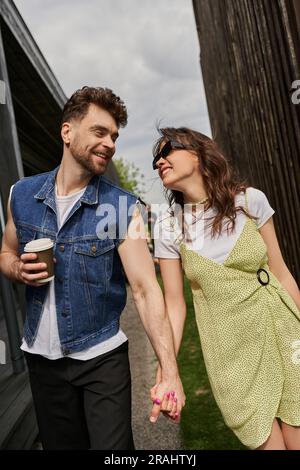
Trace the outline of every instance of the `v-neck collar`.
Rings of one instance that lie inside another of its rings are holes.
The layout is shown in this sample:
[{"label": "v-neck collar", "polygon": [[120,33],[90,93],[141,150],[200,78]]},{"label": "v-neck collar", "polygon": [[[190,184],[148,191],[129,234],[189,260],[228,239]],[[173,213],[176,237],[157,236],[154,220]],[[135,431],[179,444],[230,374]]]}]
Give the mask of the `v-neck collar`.
[{"label": "v-neck collar", "polygon": [[[182,242],[181,242],[180,247],[180,251],[183,249],[186,255],[187,250],[199,257],[205,261],[209,263],[217,266],[221,269],[227,268],[226,264],[227,264],[235,251],[238,244],[239,245],[240,244],[246,230],[246,226],[250,223],[254,224],[254,222],[252,219],[248,218],[248,219],[245,223],[241,233],[236,241],[234,246],[223,263],[217,263],[216,261],[206,257],[191,249],[186,246],[186,243]],[[255,226],[256,230],[257,230],[256,224]]]}]

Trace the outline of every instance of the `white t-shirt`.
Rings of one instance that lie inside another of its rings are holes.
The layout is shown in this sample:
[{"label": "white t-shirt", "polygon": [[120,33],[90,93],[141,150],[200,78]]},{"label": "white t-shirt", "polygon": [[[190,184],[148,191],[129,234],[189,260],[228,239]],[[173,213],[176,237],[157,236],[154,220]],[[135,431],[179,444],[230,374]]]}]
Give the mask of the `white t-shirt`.
[{"label": "white t-shirt", "polygon": [[[216,214],[214,207],[203,212],[203,204],[196,211],[195,215],[189,211],[184,215],[185,225],[185,239],[183,240],[180,218],[171,214],[169,209],[156,220],[154,232],[155,248],[155,257],[160,258],[176,259],[180,258],[180,243],[184,241],[185,245],[199,254],[220,264],[223,264],[233,248],[242,232],[245,224],[248,219],[244,213],[238,211],[235,221],[236,223],[234,231],[228,234],[226,229],[227,224],[223,222],[223,226],[222,233],[212,238],[211,231],[211,224],[212,220],[208,220]],[[250,215],[257,217],[257,219],[253,219],[260,229],[275,212],[270,205],[267,198],[263,192],[257,189],[251,187],[247,189],[248,211]],[[245,207],[245,194],[241,193],[236,196],[236,207],[239,206]]]},{"label": "white t-shirt", "polygon": [[[61,351],[57,322],[55,295],[55,283],[54,279],[48,283],[49,287],[44,303],[41,317],[36,338],[32,347],[29,347],[23,337],[21,349],[27,352],[41,355],[49,359],[58,359],[64,357]],[[70,354],[67,356],[74,359],[85,360],[91,359],[112,350],[116,348],[126,341],[127,337],[120,328],[118,333],[109,339],[97,344],[82,351]],[[86,188],[67,196],[57,196],[57,187],[55,187],[55,193],[57,213],[57,220],[58,230],[62,227],[72,208],[80,197],[84,194]],[[11,196],[13,185],[10,191]]]}]

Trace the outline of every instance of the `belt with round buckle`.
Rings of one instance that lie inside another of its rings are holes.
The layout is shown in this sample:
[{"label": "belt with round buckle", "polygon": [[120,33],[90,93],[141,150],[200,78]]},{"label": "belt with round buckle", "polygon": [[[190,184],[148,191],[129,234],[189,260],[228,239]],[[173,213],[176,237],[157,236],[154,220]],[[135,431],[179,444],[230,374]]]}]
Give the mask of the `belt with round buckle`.
[{"label": "belt with round buckle", "polygon": [[[258,269],[256,274],[257,276],[257,278],[261,285],[265,285],[269,284],[269,275],[267,271],[265,269],[261,268],[259,269]],[[267,276],[267,281],[264,281],[262,280],[260,275],[262,272],[266,274]]]}]

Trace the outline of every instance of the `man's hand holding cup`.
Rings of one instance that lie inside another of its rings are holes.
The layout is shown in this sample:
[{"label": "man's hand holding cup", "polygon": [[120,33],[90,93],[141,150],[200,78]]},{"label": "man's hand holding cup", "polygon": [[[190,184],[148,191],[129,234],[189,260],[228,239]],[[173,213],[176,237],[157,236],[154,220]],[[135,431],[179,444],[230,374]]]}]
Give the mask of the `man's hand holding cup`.
[{"label": "man's hand holding cup", "polygon": [[52,240],[44,238],[31,241],[25,245],[24,252],[21,256],[18,266],[18,276],[19,280],[27,285],[34,286],[34,287],[41,286],[48,282],[54,278],[54,269],[53,248],[54,244]]}]

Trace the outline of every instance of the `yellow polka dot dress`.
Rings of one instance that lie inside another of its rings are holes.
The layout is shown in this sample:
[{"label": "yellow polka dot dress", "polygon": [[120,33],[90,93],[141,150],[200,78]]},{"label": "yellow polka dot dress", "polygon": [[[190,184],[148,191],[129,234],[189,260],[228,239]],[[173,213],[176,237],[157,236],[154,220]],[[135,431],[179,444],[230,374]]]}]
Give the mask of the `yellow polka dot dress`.
[{"label": "yellow polka dot dress", "polygon": [[214,396],[226,423],[245,446],[254,449],[263,444],[271,433],[272,424],[275,417],[291,425],[300,426],[300,313],[294,302],[269,269],[266,246],[253,219],[248,219],[238,240],[224,263],[220,264],[197,253],[182,243],[180,249],[183,267],[192,289],[196,318],[206,367]]}]

